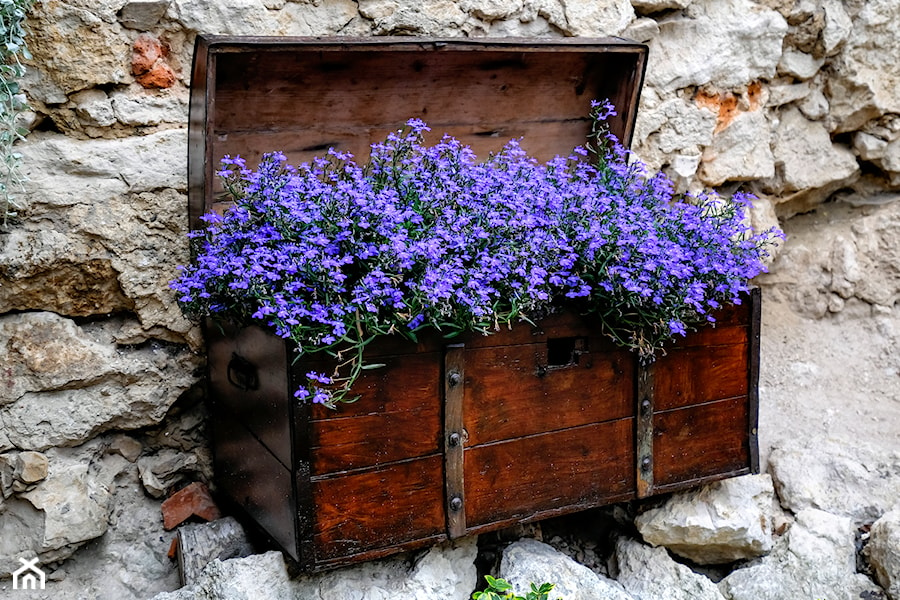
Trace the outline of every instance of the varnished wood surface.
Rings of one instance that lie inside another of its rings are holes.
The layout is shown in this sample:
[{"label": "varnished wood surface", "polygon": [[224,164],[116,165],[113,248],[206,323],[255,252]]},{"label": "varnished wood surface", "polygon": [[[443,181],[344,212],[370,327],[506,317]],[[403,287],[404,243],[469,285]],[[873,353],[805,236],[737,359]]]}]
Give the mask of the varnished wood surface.
[{"label": "varnished wood surface", "polygon": [[[628,384],[633,378],[633,361],[627,352],[587,352],[578,357],[578,364],[548,368],[546,343],[466,349],[466,384],[463,414],[470,446],[627,417],[632,411],[632,394]],[[589,348],[593,337],[587,340]]]},{"label": "varnished wood surface", "polygon": [[655,362],[655,410],[660,411],[684,406],[746,395],[748,388],[748,345],[698,346],[673,350]]},{"label": "varnished wood surface", "polygon": [[[340,405],[336,411],[320,406],[310,407],[311,421],[309,427],[309,458],[313,475],[356,469],[431,454],[440,451],[442,431],[442,410],[440,401],[442,353],[412,353],[378,358],[385,361],[386,367],[365,371],[353,390],[361,397],[354,403]],[[301,364],[297,367],[304,371],[313,365]]]},{"label": "varnished wood surface", "polygon": [[591,425],[479,446],[467,448],[465,458],[466,520],[469,527],[516,518],[525,520],[534,513],[576,505],[581,507],[601,505],[610,497],[634,493],[633,418]]},{"label": "varnished wood surface", "polygon": [[411,540],[445,535],[443,476],[443,457],[437,455],[393,464],[387,467],[355,473],[314,479],[312,485],[316,519],[314,538],[319,561],[376,549],[400,545]]},{"label": "varnished wood surface", "polygon": [[654,483],[661,486],[680,481],[687,481],[746,468],[750,461],[748,439],[748,405],[746,397],[725,400],[662,412],[654,414]]}]

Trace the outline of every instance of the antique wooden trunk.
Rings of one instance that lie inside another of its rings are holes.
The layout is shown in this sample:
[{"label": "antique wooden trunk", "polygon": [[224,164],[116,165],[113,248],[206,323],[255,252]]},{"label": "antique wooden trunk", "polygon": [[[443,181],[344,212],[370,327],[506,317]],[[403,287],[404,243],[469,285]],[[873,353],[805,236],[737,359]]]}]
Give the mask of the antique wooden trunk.
[{"label": "antique wooden trunk", "polygon": [[[683,488],[758,470],[756,433],[760,296],[755,289],[743,304],[721,311],[717,326],[687,336],[652,365],[602,338],[592,320],[566,313],[485,336],[475,334],[451,340],[426,335],[416,344],[391,338],[373,342],[367,357],[387,366],[367,372],[355,388],[362,398],[335,411],[294,400],[293,391],[314,364],[296,361],[291,346],[262,328],[211,326],[206,330],[217,490],[240,507],[307,570],[322,570],[505,526]],[[591,99],[611,98],[619,112],[610,129],[627,143],[630,139],[646,57],[646,46],[619,40],[435,40],[403,39],[329,40],[200,37],[195,54],[191,107],[190,184],[192,223],[206,210],[220,209],[221,193],[211,174],[222,154],[240,154],[252,161],[266,151],[283,150],[296,163],[335,146],[364,157],[370,144],[413,117],[423,118],[438,135],[448,131],[484,154],[521,135],[525,149],[544,160],[582,143],[590,128],[586,116]]]}]

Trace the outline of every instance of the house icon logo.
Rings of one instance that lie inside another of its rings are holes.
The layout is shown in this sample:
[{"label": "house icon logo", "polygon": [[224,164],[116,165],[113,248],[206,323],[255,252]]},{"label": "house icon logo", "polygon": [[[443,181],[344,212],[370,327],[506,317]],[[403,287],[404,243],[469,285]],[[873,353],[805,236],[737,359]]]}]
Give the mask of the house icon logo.
[{"label": "house icon logo", "polygon": [[12,573],[13,581],[13,589],[30,589],[34,590],[38,589],[45,590],[45,572],[37,566],[38,558],[27,559],[19,558],[20,563],[22,563],[21,567]]}]

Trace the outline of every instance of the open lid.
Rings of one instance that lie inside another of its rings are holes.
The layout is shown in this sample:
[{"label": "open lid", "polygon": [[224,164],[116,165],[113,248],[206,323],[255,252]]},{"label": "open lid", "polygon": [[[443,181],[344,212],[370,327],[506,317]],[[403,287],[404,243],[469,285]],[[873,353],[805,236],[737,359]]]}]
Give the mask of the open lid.
[{"label": "open lid", "polygon": [[333,147],[352,153],[361,161],[367,159],[369,146],[405,124],[409,118],[420,118],[431,127],[434,142],[447,132],[470,146],[481,158],[500,149],[510,138],[522,138],[521,146],[542,162],[584,143],[590,130],[590,101],[610,99],[618,113],[607,124],[625,146],[630,145],[646,63],[647,45],[615,38],[521,39],[428,39],[408,37],[320,38],[198,36],[194,53],[190,107],[188,165],[191,228],[199,227],[199,216],[214,209],[224,194],[215,172],[223,155],[241,155],[253,167],[265,152],[282,151],[292,165],[307,161]]}]

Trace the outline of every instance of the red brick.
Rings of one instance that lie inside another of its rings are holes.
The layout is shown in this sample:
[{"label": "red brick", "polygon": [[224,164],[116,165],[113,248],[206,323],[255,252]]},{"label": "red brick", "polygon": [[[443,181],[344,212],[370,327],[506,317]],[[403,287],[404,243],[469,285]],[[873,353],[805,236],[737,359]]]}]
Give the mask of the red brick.
[{"label": "red brick", "polygon": [[170,530],[192,517],[197,517],[206,521],[210,521],[220,518],[221,514],[214,502],[206,485],[198,482],[194,482],[175,493],[164,501],[161,507],[163,518],[164,529]]}]

